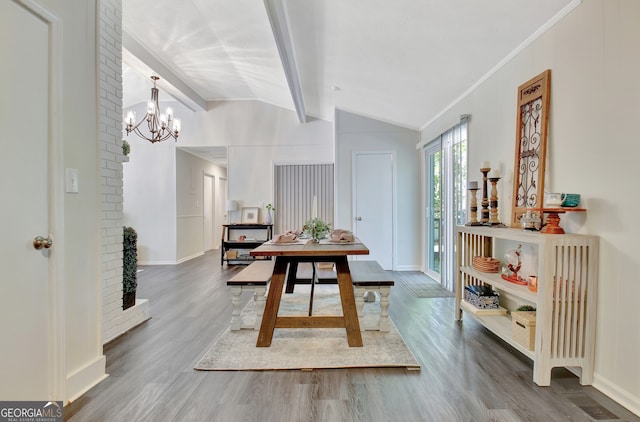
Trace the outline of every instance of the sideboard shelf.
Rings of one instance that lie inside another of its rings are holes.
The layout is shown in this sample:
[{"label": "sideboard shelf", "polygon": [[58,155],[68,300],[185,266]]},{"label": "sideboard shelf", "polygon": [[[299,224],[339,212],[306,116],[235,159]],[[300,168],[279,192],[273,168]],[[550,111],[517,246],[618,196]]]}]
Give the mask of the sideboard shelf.
[{"label": "sideboard shelf", "polygon": [[475,314],[472,308],[474,306],[462,300],[460,305],[462,309],[496,335],[523,354],[532,360],[535,359],[535,355],[533,351],[527,349],[512,339],[511,334],[512,324],[511,317],[507,315],[485,315]]},{"label": "sideboard shelf", "polygon": [[[223,224],[221,247],[221,266],[226,262],[237,262],[243,264],[248,264],[256,259],[248,255],[244,256],[238,256],[231,258],[227,257],[229,251],[251,250],[256,248],[272,238],[273,224]],[[246,235],[247,233],[252,236],[256,236],[254,240],[238,240],[237,235]]]},{"label": "sideboard shelf", "polygon": [[537,293],[529,290],[527,286],[515,284],[502,279],[499,273],[484,273],[474,269],[473,267],[467,266],[460,267],[461,272],[473,278],[486,280],[486,282],[498,290],[509,293],[515,296],[520,297],[531,303],[537,303]]},{"label": "sideboard shelf", "polygon": [[[457,269],[456,318],[463,321],[463,313],[477,321],[518,351],[533,360],[533,381],[540,386],[548,386],[551,382],[551,371],[553,367],[580,367],[580,384],[591,385],[593,377],[598,269],[598,236],[574,234],[545,234],[537,232],[526,232],[519,229],[469,226],[458,226],[457,231]],[[535,269],[538,280],[537,292],[529,290],[527,286],[513,283],[503,279],[500,274],[479,271],[472,267],[473,256],[483,256],[501,259],[497,254],[511,243],[527,245],[529,251],[535,255],[537,264]],[[509,313],[505,315],[486,315],[462,299],[466,285],[489,285],[500,295],[500,305],[507,307]],[[510,311],[514,311],[517,305],[530,305],[536,307],[534,347],[531,351],[512,337],[512,322]]]}]

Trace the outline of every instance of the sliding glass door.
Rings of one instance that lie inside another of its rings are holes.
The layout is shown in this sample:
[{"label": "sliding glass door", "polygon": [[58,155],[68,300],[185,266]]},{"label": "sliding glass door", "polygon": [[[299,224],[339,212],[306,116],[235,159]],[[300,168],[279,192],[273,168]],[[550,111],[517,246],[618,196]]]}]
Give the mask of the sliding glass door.
[{"label": "sliding glass door", "polygon": [[442,240],[441,236],[442,218],[442,193],[441,184],[442,162],[442,152],[439,138],[438,140],[428,144],[424,151],[425,163],[425,214],[426,218],[425,249],[426,253],[425,260],[425,273],[440,283],[441,273],[441,260]]},{"label": "sliding glass door", "polygon": [[426,217],[425,230],[425,273],[441,283],[445,288],[452,290],[455,283],[454,277],[455,253],[455,227],[466,223],[467,135],[467,124],[466,119],[441,135],[425,146],[424,151],[425,183],[425,213]]}]

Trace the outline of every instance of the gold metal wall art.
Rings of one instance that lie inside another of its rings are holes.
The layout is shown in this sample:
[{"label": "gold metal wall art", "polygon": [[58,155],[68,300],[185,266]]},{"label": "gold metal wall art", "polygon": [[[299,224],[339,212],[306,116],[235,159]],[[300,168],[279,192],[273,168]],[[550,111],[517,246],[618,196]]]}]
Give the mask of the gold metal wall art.
[{"label": "gold metal wall art", "polygon": [[547,137],[550,96],[550,84],[551,70],[546,70],[518,87],[518,93],[515,158],[514,163],[514,177],[512,219],[512,226],[519,227],[521,216],[525,214],[527,210],[535,210],[542,216],[544,196],[544,181]]}]

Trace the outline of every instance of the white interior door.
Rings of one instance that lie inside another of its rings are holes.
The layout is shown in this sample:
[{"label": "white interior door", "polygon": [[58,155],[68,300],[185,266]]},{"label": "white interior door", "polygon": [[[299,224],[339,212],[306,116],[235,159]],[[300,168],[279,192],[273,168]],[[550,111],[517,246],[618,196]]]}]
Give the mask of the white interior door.
[{"label": "white interior door", "polygon": [[369,256],[364,256],[360,259],[376,260],[386,270],[393,270],[394,244],[393,238],[394,216],[394,187],[393,152],[353,152],[353,199],[354,234],[371,250]]},{"label": "white interior door", "polygon": [[203,184],[204,188],[203,203],[203,228],[204,250],[205,252],[213,249],[214,242],[215,218],[215,177],[210,175],[205,175]]},{"label": "white interior door", "polygon": [[51,249],[35,250],[33,242],[36,236],[49,237],[53,230],[50,214],[55,199],[49,196],[48,181],[53,184],[58,175],[53,173],[49,154],[52,146],[51,111],[52,74],[49,24],[33,11],[13,1],[1,1],[0,6],[0,55],[2,62],[0,69],[0,125],[3,129],[2,154],[0,160],[0,191],[3,195],[0,210],[0,259],[3,279],[0,284],[0,334],[2,345],[0,396],[1,400],[61,400],[63,397],[55,397],[59,371],[55,364],[56,352],[64,340],[56,337],[56,319],[53,309],[57,282],[53,265],[57,246],[55,237]]},{"label": "white interior door", "polygon": [[219,178],[219,187],[218,194],[219,198],[218,202],[220,211],[223,217],[223,221],[217,226],[221,227],[220,224],[225,224],[229,223],[229,219],[230,217],[226,208],[226,203],[228,196],[228,184],[226,178]]}]

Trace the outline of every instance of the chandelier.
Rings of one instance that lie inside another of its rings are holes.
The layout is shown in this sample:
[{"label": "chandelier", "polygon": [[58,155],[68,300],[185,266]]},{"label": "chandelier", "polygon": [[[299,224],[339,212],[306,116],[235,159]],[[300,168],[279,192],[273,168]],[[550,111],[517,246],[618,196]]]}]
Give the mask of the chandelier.
[{"label": "chandelier", "polygon": [[[165,113],[160,113],[158,98],[158,89],[155,82],[161,78],[155,75],[150,77],[153,81],[153,86],[151,90],[151,99],[147,104],[147,111],[143,119],[136,124],[136,112],[129,110],[125,120],[127,135],[131,132],[135,133],[140,137],[153,143],[163,141],[171,137],[177,141],[181,126],[180,119],[174,118],[172,108],[167,108]],[[147,136],[140,131],[139,127],[146,120],[151,137]]]}]

